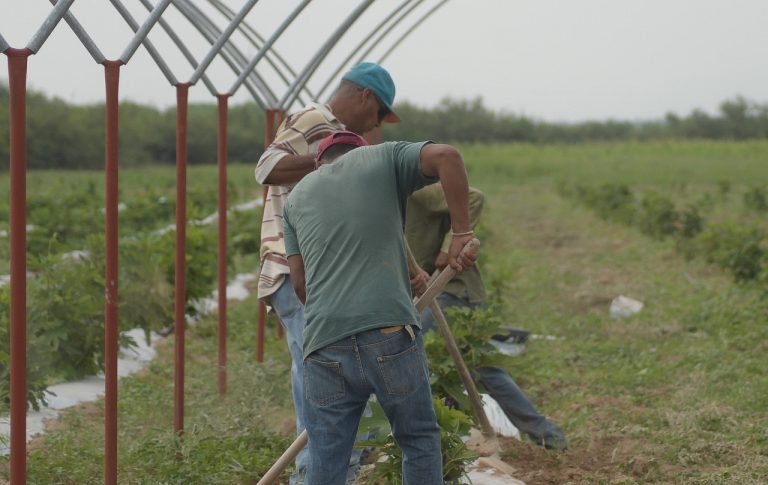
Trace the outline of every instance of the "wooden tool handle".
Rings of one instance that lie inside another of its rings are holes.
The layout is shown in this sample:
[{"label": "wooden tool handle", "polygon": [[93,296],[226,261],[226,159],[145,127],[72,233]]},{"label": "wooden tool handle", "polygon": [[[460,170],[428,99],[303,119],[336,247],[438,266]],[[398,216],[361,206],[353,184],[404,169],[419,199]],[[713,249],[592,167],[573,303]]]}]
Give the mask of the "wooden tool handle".
[{"label": "wooden tool handle", "polygon": [[455,364],[468,394],[474,413],[478,420],[483,434],[487,438],[494,438],[495,434],[494,430],[484,410],[481,398],[459,349],[454,339],[444,315],[436,301],[430,299],[429,307],[435,319],[437,326],[445,341],[448,352]]},{"label": "wooden tool handle", "polygon": [[[419,314],[428,306],[433,314],[437,326],[445,341],[448,352],[455,364],[469,396],[474,413],[478,419],[483,435],[487,438],[495,438],[495,433],[482,405],[482,401],[469,371],[458,348],[442,311],[434,298],[442,292],[448,282],[456,276],[457,271],[450,266],[446,266],[437,276],[432,278],[428,289],[414,303]],[[462,248],[462,253],[478,254],[480,243],[478,239],[474,238]],[[418,266],[412,253],[406,244],[409,261],[409,266],[412,270]]]},{"label": "wooden tool handle", "polygon": [[[430,301],[443,291],[448,282],[455,277],[457,272],[449,265],[444,268],[433,282],[429,286],[425,292],[414,303],[419,314],[428,306]],[[462,248],[462,253],[476,255],[480,247],[480,241],[474,237]],[[407,250],[409,262],[409,267],[419,267],[409,248]]]},{"label": "wooden tool handle", "polygon": [[257,485],[271,485],[276,482],[285,469],[292,463],[298,454],[306,445],[308,441],[308,434],[305,429],[295,440],[258,482]]}]

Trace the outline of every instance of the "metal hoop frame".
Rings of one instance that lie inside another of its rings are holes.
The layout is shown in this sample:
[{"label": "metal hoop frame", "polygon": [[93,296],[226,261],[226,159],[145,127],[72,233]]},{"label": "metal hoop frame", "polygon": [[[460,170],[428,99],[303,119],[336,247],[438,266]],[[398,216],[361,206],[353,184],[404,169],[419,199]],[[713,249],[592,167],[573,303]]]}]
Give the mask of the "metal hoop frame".
[{"label": "metal hoop frame", "polygon": [[[220,0],[207,0],[209,5],[224,18],[226,25],[223,29],[191,0],[138,0],[149,13],[142,23],[137,22],[121,0],[109,1],[134,34],[116,60],[108,60],[70,9],[75,0],[49,0],[53,8],[24,48],[13,48],[0,32],[0,51],[8,57],[10,108],[10,172],[11,194],[10,220],[11,270],[10,338],[11,342],[11,485],[26,484],[26,413],[27,409],[26,352],[26,143],[26,74],[28,58],[39,52],[56,26],[63,19],[96,63],[104,65],[106,94],[105,113],[105,243],[106,247],[105,330],[105,440],[104,484],[117,485],[117,448],[118,228],[117,224],[119,75],[121,67],[127,65],[142,44],[160,71],[177,92],[177,138],[176,287],[176,362],[174,382],[174,431],[183,434],[184,358],[184,315],[186,200],[187,97],[189,88],[200,80],[218,101],[219,231],[218,255],[219,273],[218,390],[223,395],[226,391],[226,232],[227,100],[243,86],[268,117],[264,142],[270,144],[278,123],[295,104],[324,95],[333,82],[356,55],[362,60],[386,42],[391,42],[379,61],[386,59],[411,33],[449,0],[440,0],[393,40],[388,38],[394,29],[429,0],[405,0],[393,9],[358,44],[354,45],[318,91],[310,91],[308,84],[320,66],[375,0],[361,0],[328,36],[308,62],[297,72],[275,48],[275,44],[313,0],[300,0],[266,40],[246,20],[259,0],[243,0],[241,9],[236,13]],[[171,4],[211,45],[206,54],[199,62],[163,15]],[[157,23],[194,70],[188,81],[181,83],[166,59],[148,37]],[[233,72],[236,79],[228,90],[220,91],[205,73],[219,55]],[[231,38],[238,31],[257,52],[249,60]],[[264,59],[284,85],[269,84],[258,69]],[[263,359],[263,307],[257,346],[257,359]]]}]

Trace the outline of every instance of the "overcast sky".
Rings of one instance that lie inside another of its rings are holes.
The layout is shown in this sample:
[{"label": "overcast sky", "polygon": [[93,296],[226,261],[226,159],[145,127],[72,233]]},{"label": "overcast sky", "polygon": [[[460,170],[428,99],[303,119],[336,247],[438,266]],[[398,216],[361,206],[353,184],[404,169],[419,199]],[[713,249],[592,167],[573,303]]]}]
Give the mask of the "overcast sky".
[{"label": "overcast sky", "polygon": [[[431,108],[446,96],[463,99],[480,97],[493,109],[529,115],[538,119],[570,121],[613,118],[636,120],[659,118],[669,111],[685,114],[698,107],[713,113],[721,101],[739,95],[763,103],[768,102],[768,0],[449,0],[384,61],[397,83],[397,98]],[[103,70],[93,60],[62,21],[38,54],[29,59],[29,86],[80,103],[100,102],[104,99]],[[333,30],[359,4],[359,0],[314,0],[274,47],[299,72]],[[75,0],[73,12],[109,59],[119,57],[132,34],[107,0]],[[175,104],[175,93],[142,47],[121,72],[121,98],[165,107]],[[11,46],[24,47],[52,7],[48,0],[0,0],[0,33]],[[338,65],[401,0],[376,0],[343,38],[308,84],[316,93],[332,75]],[[260,0],[246,19],[264,38],[269,36],[298,0]],[[181,81],[186,81],[193,70],[158,26],[150,36]],[[164,15],[189,46],[198,60],[203,58],[209,45],[172,6]],[[366,57],[376,61],[410,24],[439,1],[425,0]],[[237,76],[218,58],[207,71],[219,91],[227,91]],[[266,63],[257,68],[279,99],[287,87]],[[227,23],[205,0],[194,0],[222,29]],[[213,101],[201,81],[189,93],[192,101]],[[257,51],[242,35],[232,37],[248,59]],[[147,14],[138,0],[122,0],[141,22]],[[243,87],[235,94],[235,104],[251,98]],[[0,56],[0,79],[7,79],[6,56]],[[237,11],[245,0],[223,0]]]}]

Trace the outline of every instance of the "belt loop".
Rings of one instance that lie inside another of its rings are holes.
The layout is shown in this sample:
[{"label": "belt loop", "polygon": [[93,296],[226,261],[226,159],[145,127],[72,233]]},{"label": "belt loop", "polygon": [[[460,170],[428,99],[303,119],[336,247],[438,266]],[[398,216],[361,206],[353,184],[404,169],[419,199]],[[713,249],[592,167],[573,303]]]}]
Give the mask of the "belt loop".
[{"label": "belt loop", "polygon": [[408,333],[413,341],[417,338],[416,337],[413,329],[411,325],[409,324],[404,326],[406,327],[405,328]]}]

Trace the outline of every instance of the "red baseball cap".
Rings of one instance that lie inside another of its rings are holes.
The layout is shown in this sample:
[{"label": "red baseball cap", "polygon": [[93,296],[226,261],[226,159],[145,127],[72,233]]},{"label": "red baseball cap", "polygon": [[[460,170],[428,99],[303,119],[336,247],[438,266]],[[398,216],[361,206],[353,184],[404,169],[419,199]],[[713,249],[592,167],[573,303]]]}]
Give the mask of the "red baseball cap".
[{"label": "red baseball cap", "polygon": [[340,144],[349,145],[356,147],[360,147],[370,145],[364,138],[357,134],[349,131],[337,131],[321,140],[316,157],[316,160],[320,160],[325,151],[332,146]]}]

